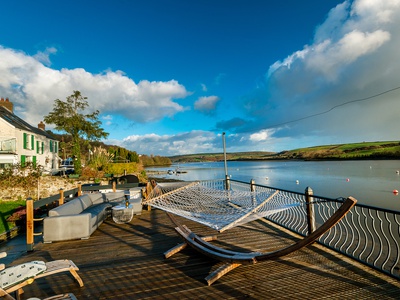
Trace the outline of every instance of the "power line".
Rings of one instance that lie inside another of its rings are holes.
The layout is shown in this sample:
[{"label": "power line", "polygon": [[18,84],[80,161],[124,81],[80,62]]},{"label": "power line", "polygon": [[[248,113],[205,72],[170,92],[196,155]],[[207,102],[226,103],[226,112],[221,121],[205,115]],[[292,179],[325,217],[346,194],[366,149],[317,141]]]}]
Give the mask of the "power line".
[{"label": "power line", "polygon": [[378,97],[387,93],[393,92],[394,91],[400,89],[400,86],[393,88],[377,94],[363,98],[359,99],[352,100],[336,105],[325,111],[317,113],[307,116],[297,119],[277,124],[269,126],[267,127],[270,128],[277,127],[291,123],[297,122],[306,119],[321,115],[326,114],[339,107],[347,105],[352,103],[365,101],[374,98]]}]

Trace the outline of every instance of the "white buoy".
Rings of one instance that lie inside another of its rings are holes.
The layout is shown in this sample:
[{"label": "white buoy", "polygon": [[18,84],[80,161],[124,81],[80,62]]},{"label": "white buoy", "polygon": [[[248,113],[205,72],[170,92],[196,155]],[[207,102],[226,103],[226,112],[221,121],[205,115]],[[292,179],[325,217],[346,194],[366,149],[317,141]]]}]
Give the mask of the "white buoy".
[{"label": "white buoy", "polygon": [[266,180],[269,180],[269,177],[266,177]]},{"label": "white buoy", "polygon": [[296,180],[296,184],[299,184],[299,180]]}]

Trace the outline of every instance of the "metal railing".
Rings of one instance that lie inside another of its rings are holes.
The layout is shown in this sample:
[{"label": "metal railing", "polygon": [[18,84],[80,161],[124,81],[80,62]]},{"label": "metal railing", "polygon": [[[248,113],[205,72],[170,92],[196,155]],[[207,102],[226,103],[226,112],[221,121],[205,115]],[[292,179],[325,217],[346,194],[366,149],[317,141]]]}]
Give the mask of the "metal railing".
[{"label": "metal railing", "polygon": [[[319,238],[318,242],[323,245],[393,277],[400,278],[400,212],[368,206],[357,203],[348,214],[335,226]],[[332,199],[313,195],[312,190],[308,187],[304,194],[285,190],[281,190],[272,200],[282,205],[292,205],[291,208],[266,217],[269,220],[295,233],[306,236],[326,221],[342,204],[345,199]],[[204,181],[200,183],[210,188],[223,189],[227,186],[234,191],[253,190],[270,193],[279,190],[268,186],[257,185],[253,182],[248,183],[229,179],[229,184],[224,180]]]}]

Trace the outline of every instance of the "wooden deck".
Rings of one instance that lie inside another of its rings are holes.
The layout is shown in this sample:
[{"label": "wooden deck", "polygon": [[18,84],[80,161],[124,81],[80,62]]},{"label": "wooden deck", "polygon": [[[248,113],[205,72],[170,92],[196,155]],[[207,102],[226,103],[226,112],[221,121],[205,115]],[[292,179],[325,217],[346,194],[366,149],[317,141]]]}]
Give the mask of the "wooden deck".
[{"label": "wooden deck", "polygon": [[[129,224],[115,224],[111,219],[106,221],[89,239],[48,244],[37,243],[33,252],[26,254],[14,261],[12,265],[31,260],[41,260],[48,261],[67,258],[75,262],[80,269],[79,273],[84,282],[84,287],[80,288],[69,272],[38,279],[24,289],[23,299],[34,297],[44,298],[57,294],[72,292],[80,299],[263,299],[400,299],[400,282],[396,280],[315,244],[277,260],[264,262],[254,265],[243,265],[224,276],[211,286],[207,285],[204,278],[220,265],[190,249],[186,249],[165,260],[162,253],[181,242],[166,214],[160,210],[143,211],[142,216],[136,216]],[[220,246],[236,250],[269,251],[292,243],[297,238],[265,221],[255,221],[243,227],[238,227],[221,234],[216,242]],[[185,220],[183,222],[199,235],[215,234],[215,232],[201,225]]]}]

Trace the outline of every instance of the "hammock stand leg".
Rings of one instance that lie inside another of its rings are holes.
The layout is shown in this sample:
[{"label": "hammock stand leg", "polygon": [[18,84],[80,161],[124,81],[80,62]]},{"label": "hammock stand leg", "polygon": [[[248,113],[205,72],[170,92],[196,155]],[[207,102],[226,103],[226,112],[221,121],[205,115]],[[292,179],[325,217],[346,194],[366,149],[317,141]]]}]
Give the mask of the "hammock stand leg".
[{"label": "hammock stand leg", "polygon": [[232,270],[242,265],[243,264],[237,263],[227,263],[217,269],[213,272],[208,275],[205,279],[207,281],[208,285],[209,286],[223,276]]},{"label": "hammock stand leg", "polygon": [[[188,244],[185,242],[179,244],[165,252],[164,251],[164,256],[166,259],[179,252],[187,248]],[[217,238],[217,236],[213,235],[215,236],[209,236],[201,237],[201,239],[207,242],[210,241],[216,240]]]}]

